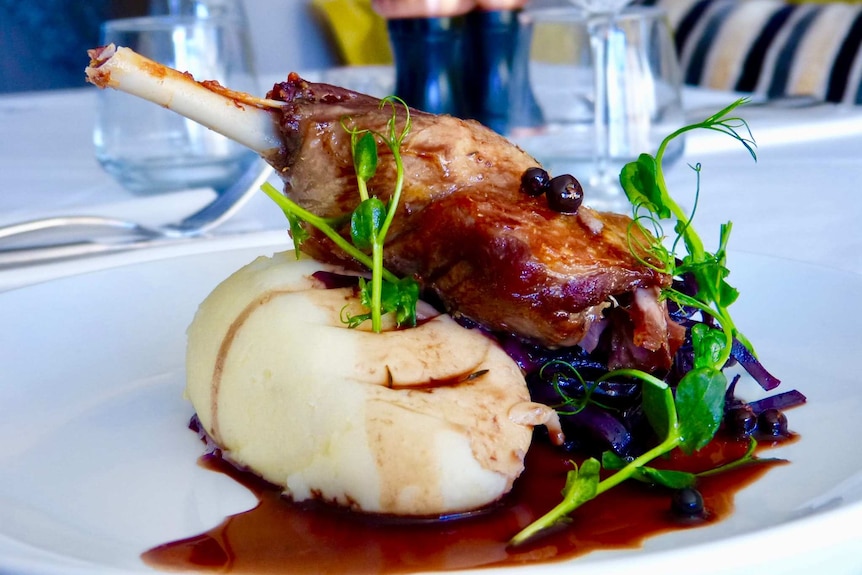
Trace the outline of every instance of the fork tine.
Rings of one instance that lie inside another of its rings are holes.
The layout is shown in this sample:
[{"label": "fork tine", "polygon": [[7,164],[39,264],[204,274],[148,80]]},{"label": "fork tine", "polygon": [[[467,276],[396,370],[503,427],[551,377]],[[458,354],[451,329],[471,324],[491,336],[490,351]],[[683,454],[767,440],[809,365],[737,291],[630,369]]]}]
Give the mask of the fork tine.
[{"label": "fork tine", "polygon": [[275,170],[259,157],[254,160],[240,177],[224,190],[219,190],[217,198],[197,212],[177,223],[163,227],[170,235],[191,236],[203,234],[221,224],[232,216],[243,206]]},{"label": "fork tine", "polygon": [[27,234],[46,230],[75,227],[83,228],[87,227],[110,228],[136,233],[145,236],[157,237],[164,234],[161,230],[125,220],[98,216],[61,216],[30,220],[0,227],[0,240],[15,238]]},{"label": "fork tine", "polygon": [[[197,212],[177,223],[157,227],[144,225],[131,221],[107,217],[86,215],[49,217],[0,226],[0,251],[11,251],[31,233],[65,230],[76,230],[79,235],[88,228],[119,232],[124,236],[139,236],[143,238],[179,238],[199,236],[213,229],[235,214],[251,197],[273,172],[272,168],[261,159],[256,158],[235,182],[219,193],[215,199]],[[38,244],[45,247],[45,242]]]}]

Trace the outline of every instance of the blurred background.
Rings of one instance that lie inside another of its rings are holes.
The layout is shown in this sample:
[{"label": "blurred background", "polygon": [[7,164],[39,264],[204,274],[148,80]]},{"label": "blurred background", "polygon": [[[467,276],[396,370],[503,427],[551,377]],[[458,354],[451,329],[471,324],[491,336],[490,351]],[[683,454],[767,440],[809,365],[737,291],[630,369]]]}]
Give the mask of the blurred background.
[{"label": "blurred background", "polygon": [[[0,92],[15,92],[85,86],[83,69],[86,65],[86,50],[99,45],[99,25],[106,19],[146,15],[153,9],[153,5],[165,3],[148,0],[0,0]],[[260,75],[286,74],[293,70],[320,69],[338,64],[341,59],[323,11],[309,0],[243,0],[253,40],[257,70]],[[370,3],[359,1],[370,11]],[[354,3],[346,0],[345,6]]]},{"label": "blurred background", "polygon": [[[862,3],[801,0],[639,0],[666,7],[673,27],[686,83],[717,89],[761,93],[767,96],[807,95],[826,100],[862,104]],[[370,0],[242,0],[252,34],[258,75],[264,77],[344,65],[383,64],[391,62],[385,23],[371,8]],[[0,92],[16,92],[84,86],[85,49],[98,45],[99,23],[105,19],[146,14],[152,9],[151,0],[40,0],[36,1],[0,0]],[[564,4],[566,0],[531,0],[529,4]]]}]

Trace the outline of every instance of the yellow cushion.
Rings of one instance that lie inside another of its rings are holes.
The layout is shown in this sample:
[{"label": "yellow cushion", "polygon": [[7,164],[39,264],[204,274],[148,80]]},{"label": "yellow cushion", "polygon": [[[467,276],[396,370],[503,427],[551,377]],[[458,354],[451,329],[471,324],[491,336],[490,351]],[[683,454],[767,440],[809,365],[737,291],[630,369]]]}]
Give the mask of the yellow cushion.
[{"label": "yellow cushion", "polygon": [[373,11],[370,0],[312,0],[312,4],[322,15],[328,24],[339,50],[343,63],[350,65],[364,65],[387,64],[392,62],[385,20]]}]

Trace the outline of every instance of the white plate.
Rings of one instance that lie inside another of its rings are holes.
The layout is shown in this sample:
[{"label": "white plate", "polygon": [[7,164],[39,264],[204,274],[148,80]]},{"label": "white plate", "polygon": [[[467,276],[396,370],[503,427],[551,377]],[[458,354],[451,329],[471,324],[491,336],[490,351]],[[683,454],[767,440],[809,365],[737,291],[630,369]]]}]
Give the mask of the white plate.
[{"label": "white plate", "polygon": [[[0,573],[102,573],[148,571],[138,555],[152,546],[205,531],[229,515],[249,508],[256,502],[250,493],[223,475],[204,470],[195,463],[202,446],[186,426],[192,410],[182,397],[184,332],[198,304],[221,279],[257,255],[270,253],[277,248],[253,248],[168,258],[84,274],[0,294]],[[717,525],[650,538],[642,550],[595,553],[572,561],[581,575],[629,572],[750,573],[861,573],[862,567],[862,391],[855,363],[859,360],[862,289],[861,277],[774,259],[734,253],[731,278],[744,294],[735,309],[738,323],[757,346],[768,368],[784,380],[783,389],[799,388],[809,397],[809,405],[789,412],[791,426],[803,439],[775,452],[793,463],[770,470],[764,479],[739,493],[735,514]],[[530,573],[574,573],[572,563],[531,566]]]}]

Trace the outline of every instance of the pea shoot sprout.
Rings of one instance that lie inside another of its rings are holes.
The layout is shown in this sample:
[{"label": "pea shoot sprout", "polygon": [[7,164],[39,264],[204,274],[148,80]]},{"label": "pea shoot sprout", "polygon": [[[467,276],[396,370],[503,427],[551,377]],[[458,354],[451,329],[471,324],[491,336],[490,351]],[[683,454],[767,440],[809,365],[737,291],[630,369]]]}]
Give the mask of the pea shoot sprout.
[{"label": "pea shoot sprout", "polygon": [[[727,283],[726,248],[731,228],[731,222],[721,226],[718,251],[709,253],[691,224],[694,210],[688,215],[668,193],[662,166],[663,154],[672,140],[691,130],[704,129],[722,132],[740,141],[756,161],[754,142],[746,121],[728,114],[747,101],[743,97],[703,121],[680,128],[662,141],[655,156],[642,153],[636,161],[626,164],[620,173],[620,182],[633,208],[634,217],[629,236],[631,251],[643,264],[675,277],[685,273],[693,274],[699,290],[691,297],[671,288],[663,289],[663,296],[679,304],[693,307],[718,321],[719,330],[701,322],[691,328],[694,367],[680,379],[674,391],[665,381],[638,369],[620,369],[603,374],[596,383],[620,377],[634,378],[642,382],[642,405],[649,424],[661,439],[659,443],[631,461],[624,460],[610,451],[603,453],[601,462],[592,456],[569,471],[562,493],[563,500],[546,514],[527,526],[510,540],[510,545],[520,545],[560,522],[584,503],[629,479],[637,479],[676,488],[690,487],[696,478],[693,474],[670,470],[657,470],[646,464],[677,448],[688,454],[701,449],[713,440],[723,417],[727,379],[722,370],[729,357],[734,337],[751,350],[751,345],[738,331],[727,309],[738,298],[738,291]],[[662,242],[660,221],[675,217],[674,229],[677,235],[669,250]],[[747,453],[742,458],[710,471],[716,472],[754,460],[755,441],[752,437]],[[647,221],[657,232],[655,241],[646,246],[640,238],[651,237],[646,234],[633,234],[633,230]],[[697,194],[700,187],[700,164],[693,167],[697,175]],[[687,252],[680,258],[676,252],[681,243]],[[599,472],[603,469],[615,472],[602,479]],[[639,253],[647,253],[649,257],[639,257]]]},{"label": "pea shoot sprout", "polygon": [[[386,237],[400,200],[404,179],[404,171],[400,148],[411,127],[410,109],[397,97],[392,96],[382,99],[379,107],[392,106],[392,111],[385,134],[349,125],[351,118],[342,118],[342,126],[350,136],[352,155],[360,199],[360,203],[350,216],[350,242],[335,229],[344,221],[322,218],[306,210],[282,194],[268,182],[261,188],[284,212],[289,222],[292,237],[297,248],[310,236],[302,223],[307,223],[320,231],[346,253],[371,270],[371,281],[360,278],[360,299],[368,312],[347,317],[345,322],[351,327],[357,327],[370,318],[374,332],[382,332],[382,315],[394,312],[397,325],[415,325],[419,286],[413,278],[399,278],[383,266],[383,253]],[[378,161],[378,139],[390,150],[396,166],[396,182],[388,203],[369,193],[368,182],[376,173]],[[397,102],[406,110],[406,118],[400,132],[397,127]]]},{"label": "pea shoot sprout", "polygon": [[[662,159],[670,141],[686,132],[698,129],[712,130],[729,135],[741,143],[756,161],[755,143],[745,119],[728,115],[746,102],[748,98],[741,98],[701,122],[685,126],[675,131],[662,141],[655,156],[641,154],[636,161],[625,165],[620,173],[620,182],[633,207],[634,225],[639,226],[646,220],[657,230],[661,231],[660,220],[675,218],[674,230],[677,234],[670,249],[664,247],[660,233],[654,234],[659,238],[647,246],[639,246],[659,262],[659,267],[640,257],[642,263],[674,277],[691,272],[699,288],[693,298],[673,289],[665,289],[663,295],[679,304],[693,307],[716,318],[725,336],[724,347],[715,364],[723,365],[728,360],[734,336],[753,352],[752,346],[737,329],[728,310],[740,293],[725,280],[730,273],[726,266],[726,249],[733,223],[728,222],[720,227],[718,250],[712,253],[706,251],[702,240],[691,224],[696,209],[700,188],[700,163],[692,167],[697,177],[694,205],[690,214],[686,214],[668,192],[662,167]],[[678,260],[678,250],[681,243],[687,253]],[[638,251],[633,249],[632,253],[637,257]]]}]

